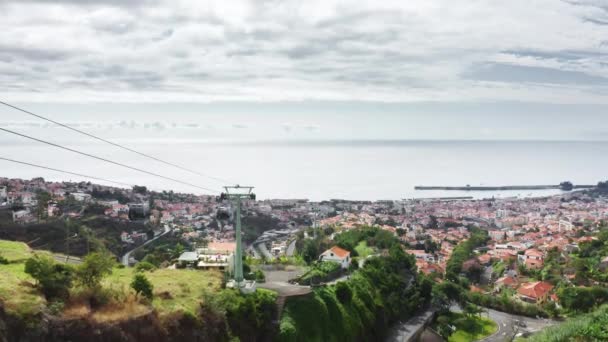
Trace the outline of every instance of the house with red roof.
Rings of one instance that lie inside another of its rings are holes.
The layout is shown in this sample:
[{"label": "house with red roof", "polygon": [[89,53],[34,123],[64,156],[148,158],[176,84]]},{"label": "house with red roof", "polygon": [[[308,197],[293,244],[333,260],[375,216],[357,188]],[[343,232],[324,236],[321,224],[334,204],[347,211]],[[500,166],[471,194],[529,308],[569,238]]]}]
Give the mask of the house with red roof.
[{"label": "house with red roof", "polygon": [[338,246],[334,246],[321,254],[319,258],[320,261],[331,261],[339,263],[343,269],[347,269],[350,265],[351,259],[350,252],[339,247]]},{"label": "house with red roof", "polygon": [[521,254],[519,257],[519,261],[523,263],[528,269],[532,269],[536,270],[541,269],[544,265],[544,253],[536,249],[530,249],[525,251],[523,257]]},{"label": "house with red roof", "polygon": [[548,298],[549,294],[554,287],[554,286],[549,283],[542,281],[538,281],[536,282],[524,283],[517,289],[518,297],[523,301],[534,303],[544,303]]},{"label": "house with red roof", "polygon": [[499,278],[495,281],[494,286],[494,290],[495,292],[499,292],[504,288],[510,288],[514,289],[518,287],[519,282],[518,281],[515,277],[509,276],[505,276],[500,278]]}]

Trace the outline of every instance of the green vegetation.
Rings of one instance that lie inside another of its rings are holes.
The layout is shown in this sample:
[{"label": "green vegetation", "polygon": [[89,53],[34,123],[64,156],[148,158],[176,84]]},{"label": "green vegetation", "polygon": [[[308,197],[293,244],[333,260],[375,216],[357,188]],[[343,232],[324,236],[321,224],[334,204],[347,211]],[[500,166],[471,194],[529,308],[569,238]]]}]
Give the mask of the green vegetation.
[{"label": "green vegetation", "polygon": [[134,268],[138,272],[149,272],[153,271],[157,269],[157,266],[151,263],[146,261],[144,261],[137,263]]},{"label": "green vegetation", "polygon": [[318,262],[313,265],[310,270],[301,276],[298,281],[301,284],[319,284],[317,283],[328,281],[339,274],[340,274],[341,268],[340,264],[333,262],[329,262]]},{"label": "green vegetation", "polygon": [[[430,298],[430,287],[423,285],[423,278],[416,278],[412,270],[415,264],[413,258],[405,253],[399,244],[395,242],[389,251],[388,256],[371,258],[362,269],[358,270],[347,280],[331,286],[318,288],[310,296],[293,298],[288,300],[280,322],[279,341],[331,341],[380,340],[388,327],[398,319],[410,317]],[[355,246],[360,241],[355,241]]]},{"label": "green vegetation", "polygon": [[22,261],[21,263],[12,263],[5,265],[0,265],[0,303],[2,303],[6,312],[12,314],[21,319],[26,319],[39,313],[46,303],[46,299],[33,284],[35,280],[25,272],[25,266]]},{"label": "green vegetation", "polygon": [[[220,290],[223,277],[222,273],[214,271],[203,271],[184,269],[175,270],[167,269],[159,269],[150,273],[146,273],[146,276],[153,285],[155,294],[152,304],[154,308],[158,310],[161,315],[167,314],[178,311],[188,312],[193,315],[196,315],[204,298],[204,293],[216,293]],[[136,272],[133,268],[115,268],[112,273],[102,283],[104,287],[120,290],[128,289]]]},{"label": "green vegetation", "polygon": [[561,288],[558,293],[558,296],[560,300],[560,304],[567,310],[574,312],[587,312],[608,301],[608,289],[596,286],[591,288],[579,287],[571,287]]},{"label": "green vegetation", "polygon": [[68,297],[74,274],[74,270],[71,266],[57,263],[50,257],[36,255],[25,262],[24,272],[26,273],[36,280],[38,286],[47,299],[58,297],[64,299]]},{"label": "green vegetation", "polygon": [[91,289],[96,289],[100,287],[102,279],[111,274],[115,263],[114,257],[108,253],[104,252],[98,252],[89,254],[85,257],[82,264],[76,269],[77,281],[81,286]]},{"label": "green vegetation", "polygon": [[0,240],[0,256],[6,258],[8,262],[14,262],[23,261],[30,257],[31,255],[30,249],[25,243],[21,242],[10,241]]},{"label": "green vegetation", "polygon": [[446,267],[446,279],[453,281],[459,281],[459,276],[463,269],[463,263],[473,257],[473,250],[477,247],[484,245],[488,239],[488,235],[486,231],[476,228],[470,229],[471,236],[465,241],[460,243],[455,247]]},{"label": "green vegetation", "polygon": [[374,254],[374,249],[370,247],[368,247],[367,242],[368,241],[361,241],[356,245],[355,250],[356,252],[359,257],[364,258],[368,257],[370,255]]},{"label": "green vegetation", "polygon": [[277,297],[275,292],[263,289],[257,289],[254,293],[244,295],[233,289],[227,289],[212,297],[207,296],[207,304],[215,310],[226,319],[230,328],[230,332],[241,340],[254,341],[268,340],[272,335],[272,318],[275,314],[276,308],[275,304]]},{"label": "green vegetation", "polygon": [[141,295],[150,300],[152,300],[153,296],[153,286],[144,274],[139,273],[134,276],[133,280],[130,285],[133,290],[139,295]]},{"label": "green vegetation", "polygon": [[467,292],[467,300],[481,306],[495,309],[499,311],[530,317],[547,317],[550,315],[544,309],[536,305],[522,302],[518,300],[514,300],[508,291],[504,291],[499,295],[488,295],[475,292]]},{"label": "green vegetation", "polygon": [[[475,315],[466,315],[462,313],[455,313],[451,312],[442,315],[437,318],[435,325],[435,330],[441,332],[448,332],[449,337],[447,339],[448,342],[466,342],[479,340],[495,333],[498,327],[496,323],[491,320]],[[457,328],[452,332],[450,326]]]},{"label": "green vegetation", "polygon": [[574,341],[604,341],[608,340],[608,305],[605,305],[590,313],[573,317],[558,325],[549,327],[525,340],[527,341],[534,342],[551,342]]}]

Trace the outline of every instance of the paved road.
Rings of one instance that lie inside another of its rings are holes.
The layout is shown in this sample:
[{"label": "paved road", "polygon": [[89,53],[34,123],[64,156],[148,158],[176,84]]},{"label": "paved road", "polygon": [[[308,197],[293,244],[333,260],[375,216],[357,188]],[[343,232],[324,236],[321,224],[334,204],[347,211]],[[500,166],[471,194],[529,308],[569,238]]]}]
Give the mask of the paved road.
[{"label": "paved road", "polygon": [[485,268],[480,277],[480,283],[483,285],[487,285],[491,282],[493,270],[493,266],[489,266]]},{"label": "paved road", "polygon": [[129,266],[129,259],[132,253],[138,249],[148,244],[165,235],[171,231],[171,228],[167,225],[164,226],[165,231],[152,239],[148,240],[144,244],[140,245],[129,251],[121,257],[121,263],[126,266]]},{"label": "paved road", "polygon": [[384,342],[408,342],[415,336],[417,332],[423,328],[426,322],[430,320],[433,313],[433,309],[428,309],[404,322],[401,322],[392,328],[391,328],[387,338]]},{"label": "paved road", "polygon": [[265,243],[260,243],[256,245],[255,245],[258,249],[264,256],[265,258],[269,259],[273,259],[275,258],[271,255],[266,246]]},{"label": "paved road", "polygon": [[[491,309],[483,308],[487,312],[482,314],[482,316],[490,319],[497,323],[498,329],[496,333],[484,339],[480,340],[482,342],[499,342],[512,341],[514,336],[518,333],[528,332],[532,333],[537,332],[551,325],[558,324],[561,322],[548,319],[539,319],[516,315],[511,314]],[[461,310],[456,304],[449,309],[454,312],[460,312]]]},{"label": "paved road", "polygon": [[264,271],[266,282],[262,283],[257,283],[258,287],[277,291],[282,296],[294,296],[307,294],[311,292],[311,288],[308,286],[301,286],[288,283],[288,280],[295,278],[304,273],[305,269],[298,267],[293,267],[292,270],[286,270],[284,271],[280,270]]},{"label": "paved road", "polygon": [[294,255],[296,244],[296,239],[294,239],[288,246],[286,250],[286,256],[290,257]]},{"label": "paved road", "polygon": [[[561,322],[548,319],[538,319],[515,315],[510,314],[490,309],[486,309],[488,310],[487,316],[498,324],[498,331],[493,335],[486,338],[480,341],[487,342],[497,342],[512,341],[512,339],[517,333],[524,332],[530,332],[532,333],[537,332],[551,325],[558,324]],[[484,317],[486,314],[482,314]]]},{"label": "paved road", "polygon": [[77,265],[82,263],[82,259],[78,257],[72,256],[66,257],[66,255],[57,254],[53,254],[53,258],[58,262],[65,263],[73,264]]}]

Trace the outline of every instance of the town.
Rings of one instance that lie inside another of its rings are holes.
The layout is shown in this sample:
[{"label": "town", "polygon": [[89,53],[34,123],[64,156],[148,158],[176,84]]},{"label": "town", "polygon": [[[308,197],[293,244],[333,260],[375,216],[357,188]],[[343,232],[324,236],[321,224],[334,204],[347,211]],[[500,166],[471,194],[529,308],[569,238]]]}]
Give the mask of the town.
[{"label": "town", "polygon": [[[319,202],[297,199],[248,200],[243,202],[243,249],[248,273],[246,278],[259,282],[258,286],[278,292],[280,296],[295,296],[311,293],[307,286],[335,284],[348,278],[352,271],[362,266],[369,258],[386,252],[379,241],[385,236],[397,239],[405,252],[413,257],[418,273],[440,285],[451,279],[465,279],[472,300],[483,306],[504,309],[505,303],[520,303],[522,309],[510,309],[519,314],[547,315],[572,304],[568,298],[560,298],[564,288],[585,289],[591,286],[605,286],[608,257],[604,255],[593,265],[580,266],[581,250],[588,251],[608,221],[608,200],[603,192],[585,190],[538,198],[491,198],[480,200],[446,198],[385,201],[351,201],[335,199]],[[117,241],[110,249],[126,267],[148,264],[168,269],[214,270],[228,274],[234,271],[235,235],[232,203],[218,200],[216,196],[151,191],[142,186],[125,189],[84,182],[48,182],[41,178],[28,180],[0,178],[0,211],[4,213],[2,225],[10,227],[0,230],[0,239],[25,241],[32,247],[52,245],[53,252],[72,255],[75,262],[88,253],[93,237]],[[81,229],[54,237],[29,235],[20,231],[20,227],[67,220],[89,224],[100,219],[114,223],[116,229],[88,234]],[[348,241],[362,229],[374,229],[372,239]],[[465,241],[478,241],[460,259]],[[493,302],[488,297],[502,298],[504,303]],[[480,240],[472,236],[480,232],[486,237]],[[598,189],[605,190],[606,183],[599,182]],[[453,269],[457,259],[456,276]],[[87,245],[86,250],[77,247]]]}]

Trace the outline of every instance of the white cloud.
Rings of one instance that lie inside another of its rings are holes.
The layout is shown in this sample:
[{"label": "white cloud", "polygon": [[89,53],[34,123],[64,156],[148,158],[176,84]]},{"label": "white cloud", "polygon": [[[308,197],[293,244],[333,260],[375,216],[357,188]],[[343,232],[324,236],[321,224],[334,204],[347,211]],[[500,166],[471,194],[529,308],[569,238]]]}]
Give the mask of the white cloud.
[{"label": "white cloud", "polygon": [[417,1],[273,1],[203,1],[145,0],[126,2],[114,0],[74,1],[10,0],[0,3],[0,93],[13,101],[48,102],[148,102],[271,101],[315,100],[408,102],[413,101],[534,101],[558,103],[608,103],[608,29],[608,7],[594,0],[563,1],[551,0],[472,1],[456,4],[449,0]]}]

